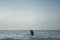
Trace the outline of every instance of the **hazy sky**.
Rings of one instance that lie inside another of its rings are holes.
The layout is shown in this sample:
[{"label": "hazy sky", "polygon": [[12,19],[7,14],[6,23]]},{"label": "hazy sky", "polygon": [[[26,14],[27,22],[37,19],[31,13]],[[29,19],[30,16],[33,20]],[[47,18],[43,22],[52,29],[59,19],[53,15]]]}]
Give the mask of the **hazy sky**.
[{"label": "hazy sky", "polygon": [[60,17],[59,19],[60,13],[60,0],[0,0],[0,30],[31,30],[29,29],[38,30],[49,30],[47,29],[51,30],[55,30],[56,28],[56,30],[60,29]]}]

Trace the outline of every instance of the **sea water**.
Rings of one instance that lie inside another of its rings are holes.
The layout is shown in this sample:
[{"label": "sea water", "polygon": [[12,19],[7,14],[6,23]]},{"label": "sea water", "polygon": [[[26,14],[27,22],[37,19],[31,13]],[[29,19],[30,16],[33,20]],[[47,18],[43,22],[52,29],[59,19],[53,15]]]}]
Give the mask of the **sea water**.
[{"label": "sea water", "polygon": [[[30,31],[31,30],[0,30],[0,40],[3,39],[7,38],[18,39],[30,39],[31,38]],[[60,30],[33,30],[34,32],[34,36],[32,37],[37,38],[45,38],[49,37],[56,38],[60,38]]]}]

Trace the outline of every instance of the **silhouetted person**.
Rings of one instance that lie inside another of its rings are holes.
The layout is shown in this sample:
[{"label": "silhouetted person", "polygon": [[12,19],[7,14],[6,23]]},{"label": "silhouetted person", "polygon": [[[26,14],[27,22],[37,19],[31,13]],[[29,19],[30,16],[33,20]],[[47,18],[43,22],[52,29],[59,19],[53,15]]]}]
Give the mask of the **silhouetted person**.
[{"label": "silhouetted person", "polygon": [[31,36],[35,35],[34,34],[33,30],[30,30]]}]

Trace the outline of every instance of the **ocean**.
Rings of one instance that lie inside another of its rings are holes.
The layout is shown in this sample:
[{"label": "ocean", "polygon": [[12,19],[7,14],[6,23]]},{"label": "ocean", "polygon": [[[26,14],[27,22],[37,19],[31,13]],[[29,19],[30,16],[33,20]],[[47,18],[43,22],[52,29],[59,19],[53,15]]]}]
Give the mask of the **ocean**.
[{"label": "ocean", "polygon": [[[54,38],[54,39],[55,40],[55,38],[58,38],[56,40],[60,40],[60,30],[32,30],[34,31],[34,35],[35,36],[31,37],[30,32],[30,30],[0,30],[0,40],[33,40],[31,39],[36,40],[34,39],[39,40],[40,40],[40,38]],[[46,40],[48,39],[44,39]],[[52,39],[52,40],[53,40],[53,39]]]}]

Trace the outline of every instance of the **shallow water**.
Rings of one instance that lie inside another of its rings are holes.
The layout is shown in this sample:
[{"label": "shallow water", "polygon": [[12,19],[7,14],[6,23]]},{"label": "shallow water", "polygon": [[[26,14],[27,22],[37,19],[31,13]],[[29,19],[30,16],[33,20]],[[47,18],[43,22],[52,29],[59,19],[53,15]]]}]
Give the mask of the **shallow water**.
[{"label": "shallow water", "polygon": [[[8,38],[12,38],[10,39],[8,39],[8,40],[12,40],[13,39],[14,40],[40,40],[40,38],[47,38],[50,37],[55,39],[56,38],[60,38],[60,30],[34,30],[34,34],[33,38],[35,39],[31,39],[30,32],[29,30],[0,30],[0,40],[2,39],[6,39]],[[48,39],[46,39],[46,40],[47,40]]]},{"label": "shallow water", "polygon": [[24,39],[16,39],[7,38],[3,39],[0,39],[1,40],[60,40],[60,38],[36,38]]}]

